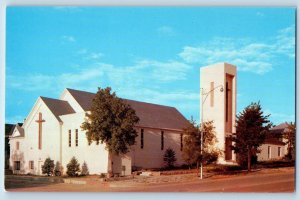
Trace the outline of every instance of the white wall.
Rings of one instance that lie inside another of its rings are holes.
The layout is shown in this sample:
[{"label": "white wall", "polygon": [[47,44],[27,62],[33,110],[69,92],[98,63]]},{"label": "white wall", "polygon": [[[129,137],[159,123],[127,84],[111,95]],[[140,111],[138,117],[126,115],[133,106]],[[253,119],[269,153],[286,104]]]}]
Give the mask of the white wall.
[{"label": "white wall", "polygon": [[[201,92],[200,95],[201,98],[200,103],[200,113],[203,112],[203,121],[209,121],[213,120],[218,141],[216,145],[220,150],[225,151],[225,136],[228,136],[232,133],[226,133],[225,129],[226,121],[225,114],[226,80],[226,74],[232,75],[234,76],[233,80],[232,97],[232,115],[230,116],[233,122],[235,122],[236,108],[236,67],[232,65],[225,63],[219,63],[209,66],[201,67],[200,72],[200,87],[204,89],[204,93],[208,93],[211,89],[211,85],[210,87],[211,82],[214,82],[214,87],[218,87],[212,92],[211,91],[204,103],[203,108],[201,107],[202,101],[202,97]],[[214,102],[212,107],[210,103],[210,99],[213,93],[214,97]],[[233,123],[232,123],[231,131],[235,133],[235,127]],[[220,157],[219,161],[221,163],[225,162],[224,157]],[[223,92],[220,91],[220,85],[224,86],[223,87]],[[233,154],[233,160],[235,157]],[[204,97],[207,95],[202,96]]]},{"label": "white wall", "polygon": [[[262,151],[256,155],[258,160],[259,161],[276,160],[281,159],[285,156],[286,152],[286,149],[284,145],[265,144],[264,144],[262,145],[261,145],[259,149]],[[278,147],[281,147],[281,154],[279,157],[278,152]],[[272,148],[271,149],[270,154],[270,158],[268,155],[268,147]]]},{"label": "white wall", "polygon": [[[57,119],[51,112],[41,99],[38,99],[34,107],[31,112],[28,116],[23,126],[25,134],[25,138],[22,140],[20,140],[20,148],[19,152],[23,152],[22,161],[23,165],[23,169],[22,173],[26,173],[41,174],[41,167],[48,156],[55,161],[59,160],[59,138],[60,132],[59,127],[59,123]],[[42,148],[40,151],[38,148],[38,124],[35,120],[39,119],[39,112],[43,113],[42,114],[42,118],[46,121],[42,125]],[[29,161],[34,161],[34,170],[29,169]],[[15,153],[11,154],[11,162],[15,161],[13,154]],[[12,151],[15,151],[15,148],[12,148]]]},{"label": "white wall", "polygon": [[[85,117],[85,112],[80,112],[82,113],[77,113],[60,116],[64,123],[62,127],[62,165],[64,168],[64,172],[66,172],[66,167],[69,162],[74,155],[78,161],[79,161],[81,167],[84,161],[86,162],[89,169],[90,174],[94,174],[107,173],[108,153],[105,149],[105,145],[100,143],[98,145],[94,142],[89,146],[87,140],[85,131],[82,131],[80,127]],[[78,146],[75,146],[75,129],[78,129]],[[69,130],[71,130],[71,147],[69,147]]]},{"label": "white wall", "polygon": [[165,149],[161,150],[161,130],[159,129],[144,128],[144,146],[141,150],[141,138],[140,136],[141,132],[141,128],[136,128],[138,135],[136,139],[136,143],[131,149],[130,155],[132,159],[132,166],[144,168],[160,168],[165,166],[163,159],[164,154],[167,148],[170,147],[175,151],[177,160],[175,165],[179,166],[185,163],[182,158],[182,152],[180,149],[180,132],[164,130],[164,148]]}]

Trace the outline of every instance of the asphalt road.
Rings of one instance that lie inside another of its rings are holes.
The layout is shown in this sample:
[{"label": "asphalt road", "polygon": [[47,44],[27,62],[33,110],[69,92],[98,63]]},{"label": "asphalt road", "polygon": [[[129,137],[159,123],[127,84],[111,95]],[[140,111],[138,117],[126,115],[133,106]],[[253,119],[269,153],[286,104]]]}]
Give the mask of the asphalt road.
[{"label": "asphalt road", "polygon": [[233,175],[225,177],[223,176],[219,176],[202,180],[174,183],[169,183],[147,184],[131,187],[110,187],[107,185],[102,185],[98,182],[82,185],[61,183],[43,184],[32,181],[27,183],[22,180],[6,180],[6,189],[9,191],[36,191],[41,192],[45,191],[52,192],[66,191],[75,192],[294,192],[295,188],[295,175],[294,170],[288,169],[290,170],[276,171],[268,171],[260,173],[254,173],[239,175]]},{"label": "asphalt road", "polygon": [[295,184],[294,172],[287,172],[289,173],[271,174],[265,174],[251,175],[230,177],[219,179],[212,179],[200,180],[195,182],[166,184],[164,185],[150,186],[130,188],[119,189],[118,191],[139,192],[294,192]]}]

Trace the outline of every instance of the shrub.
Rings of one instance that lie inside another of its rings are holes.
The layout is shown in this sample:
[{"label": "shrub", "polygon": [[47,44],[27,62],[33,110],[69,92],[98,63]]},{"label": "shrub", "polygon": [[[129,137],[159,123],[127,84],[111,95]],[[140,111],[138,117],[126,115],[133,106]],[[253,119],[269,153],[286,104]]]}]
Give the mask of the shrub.
[{"label": "shrub", "polygon": [[84,161],[83,165],[82,163],[81,171],[81,175],[84,176],[89,175],[89,172],[88,167],[86,162]]},{"label": "shrub", "polygon": [[54,161],[49,158],[51,157],[49,157],[44,161],[44,165],[42,167],[42,172],[43,174],[47,174],[47,176],[49,176],[53,174],[54,168]]},{"label": "shrub", "polygon": [[176,155],[174,150],[169,147],[170,148],[166,149],[163,160],[164,160],[165,164],[166,164],[167,168],[171,168],[174,167],[174,163],[175,163],[177,159],[176,160]]},{"label": "shrub", "polygon": [[59,161],[57,161],[55,166],[54,173],[55,176],[61,176],[62,172],[62,167]]},{"label": "shrub", "polygon": [[66,172],[68,176],[78,176],[78,174],[80,171],[80,165],[75,157],[72,157],[72,158],[68,164],[67,167],[67,172]]}]

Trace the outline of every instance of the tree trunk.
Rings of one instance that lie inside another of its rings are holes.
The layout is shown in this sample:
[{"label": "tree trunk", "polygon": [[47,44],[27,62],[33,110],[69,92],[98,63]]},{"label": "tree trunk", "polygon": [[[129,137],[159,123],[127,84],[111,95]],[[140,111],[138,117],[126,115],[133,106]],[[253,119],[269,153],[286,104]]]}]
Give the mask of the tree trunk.
[{"label": "tree trunk", "polygon": [[110,150],[108,153],[108,171],[107,178],[111,178],[113,175],[113,166],[111,165],[113,165],[112,161],[113,163],[112,158],[112,153]]},{"label": "tree trunk", "polygon": [[248,145],[248,172],[252,171],[251,170],[251,149]]}]

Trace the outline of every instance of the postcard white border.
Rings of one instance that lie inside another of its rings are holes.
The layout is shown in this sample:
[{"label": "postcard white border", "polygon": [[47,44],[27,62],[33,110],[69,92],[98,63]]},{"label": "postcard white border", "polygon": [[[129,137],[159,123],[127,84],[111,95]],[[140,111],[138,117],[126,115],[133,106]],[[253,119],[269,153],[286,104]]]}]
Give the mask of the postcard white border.
[{"label": "postcard white border", "polygon": [[[4,166],[4,133],[5,111],[5,37],[6,7],[9,6],[90,6],[260,6],[273,7],[288,6],[300,8],[300,0],[244,0],[159,0],[76,0],[45,0],[41,1],[31,0],[2,0],[0,3],[0,125],[1,135],[0,139],[1,143],[0,158],[0,166]],[[181,199],[200,199],[200,198],[212,200],[213,199],[243,199],[248,200],[271,199],[285,200],[288,199],[300,199],[299,188],[299,174],[297,169],[296,178],[296,194],[290,194],[256,193],[99,193],[19,193],[5,192],[4,187],[4,167],[0,167],[0,186],[2,190],[0,193],[0,199],[18,199],[29,200],[40,199],[44,200],[63,199],[67,199],[78,200],[83,198],[94,199],[141,199],[145,200],[152,199],[170,199],[174,200]],[[296,62],[297,71],[296,85],[299,85],[299,79],[300,71],[298,67],[298,62]],[[296,166],[299,166],[300,157],[299,148],[297,148]],[[297,100],[295,105],[299,105],[299,87],[296,87]],[[297,147],[299,147],[300,136],[299,130],[297,130]],[[296,115],[299,116],[299,106],[296,106]],[[296,23],[298,25],[299,17],[297,12]],[[296,49],[296,57],[299,57],[299,51]],[[296,117],[296,122],[299,126],[299,118]],[[299,31],[299,27],[297,26],[297,32]],[[297,36],[297,45],[299,40]],[[295,48],[298,49],[298,44]]]}]

